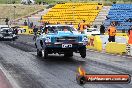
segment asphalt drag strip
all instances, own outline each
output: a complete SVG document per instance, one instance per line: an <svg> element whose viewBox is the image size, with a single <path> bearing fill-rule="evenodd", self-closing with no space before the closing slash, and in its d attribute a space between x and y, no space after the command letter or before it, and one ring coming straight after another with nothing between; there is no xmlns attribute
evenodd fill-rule
<svg viewBox="0 0 132 88"><path fill-rule="evenodd" d="M88 74L102 74L100 73L109 74L113 74L128 73L131 75L132 75L131 70L131 64L130 64L132 60L130 59L126 59L122 57L108 55L95 52L87 51L87 56L86 60L83 60L80 56L79 54L73 54L75 55L71 58L64 58L63 55L50 55L48 59L45 60L45 59L37 57L36 54L35 48L33 44L33 41L23 40L24 35L23 37L16 41L12 42L5 41L0 43L0 62L2 65L10 74L16 81L17 84L22 88L132 88L132 84L87 84L82 87L83 86L78 85L76 81L76 77L77 69L80 65L84 67ZM20 45L21 43L19 42L22 42L22 45ZM22 47L21 48L19 47L18 46L18 45ZM121 68L119 67L122 66ZM24 50L23 48L24 46Z"/></svg>

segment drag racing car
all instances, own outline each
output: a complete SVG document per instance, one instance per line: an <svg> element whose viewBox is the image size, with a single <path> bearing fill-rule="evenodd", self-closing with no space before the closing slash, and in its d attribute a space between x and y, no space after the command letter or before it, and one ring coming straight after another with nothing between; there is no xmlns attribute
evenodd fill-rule
<svg viewBox="0 0 132 88"><path fill-rule="evenodd" d="M16 36L13 32L13 29L9 27L1 27L0 30L0 40L11 40L15 41L16 38L17 40L17 34Z"/></svg>
<svg viewBox="0 0 132 88"><path fill-rule="evenodd" d="M86 57L86 45L88 41L87 36L84 34L79 33L79 32L75 30L77 29L74 29L72 25L48 25L44 28L43 32L46 34L42 34L38 36L36 40L35 45L37 49L37 55L40 57L44 57L46 59L49 53L50 54L56 54L56 53L60 54L64 54L65 57L71 57L73 56L73 52L80 53L81 57L84 58Z"/></svg>

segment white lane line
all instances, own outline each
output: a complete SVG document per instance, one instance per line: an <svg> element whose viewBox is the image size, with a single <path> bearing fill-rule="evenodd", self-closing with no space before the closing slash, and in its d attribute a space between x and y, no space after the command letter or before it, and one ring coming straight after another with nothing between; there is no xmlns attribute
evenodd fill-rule
<svg viewBox="0 0 132 88"><path fill-rule="evenodd" d="M0 64L0 68L4 74L6 78L7 78L9 82L12 86L14 88L21 88L17 83L15 79L14 81L14 79L6 69Z"/></svg>

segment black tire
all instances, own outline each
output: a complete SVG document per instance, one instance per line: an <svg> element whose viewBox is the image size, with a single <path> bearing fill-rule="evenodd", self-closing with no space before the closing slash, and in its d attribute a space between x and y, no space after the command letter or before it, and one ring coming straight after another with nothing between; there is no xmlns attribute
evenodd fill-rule
<svg viewBox="0 0 132 88"><path fill-rule="evenodd" d="M0 37L0 41L3 41L4 40L3 36L1 39Z"/></svg>
<svg viewBox="0 0 132 88"><path fill-rule="evenodd" d="M44 59L47 59L48 55L47 49L44 49L43 51L44 55Z"/></svg>
<svg viewBox="0 0 132 88"><path fill-rule="evenodd" d="M37 56L42 57L42 51L39 51L37 48Z"/></svg>
<svg viewBox="0 0 132 88"><path fill-rule="evenodd" d="M15 38L13 38L12 41L15 41Z"/></svg>
<svg viewBox="0 0 132 88"><path fill-rule="evenodd" d="M35 42L35 46L37 49L37 44Z"/></svg>
<svg viewBox="0 0 132 88"><path fill-rule="evenodd" d="M85 58L86 56L86 47L80 49L80 54L82 58Z"/></svg>
<svg viewBox="0 0 132 88"><path fill-rule="evenodd" d="M2 41L2 38L0 38L0 41Z"/></svg>
<svg viewBox="0 0 132 88"><path fill-rule="evenodd" d="M72 57L73 56L73 52L68 53L70 52L66 53L64 53L64 57Z"/></svg>

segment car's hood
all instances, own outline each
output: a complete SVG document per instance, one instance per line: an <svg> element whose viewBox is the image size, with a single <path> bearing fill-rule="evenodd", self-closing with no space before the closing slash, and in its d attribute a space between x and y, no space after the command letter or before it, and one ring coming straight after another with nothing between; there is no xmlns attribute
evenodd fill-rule
<svg viewBox="0 0 132 88"><path fill-rule="evenodd" d="M69 32L71 31L65 31L67 32L63 31L58 31L57 35L60 36L72 36L79 35L79 33L75 31Z"/></svg>
<svg viewBox="0 0 132 88"><path fill-rule="evenodd" d="M37 38L39 38L52 37L74 37L85 36L85 34L82 34L77 31L71 31L73 32L68 31L64 32L65 31L59 31L55 33L51 33L39 35L41 36Z"/></svg>
<svg viewBox="0 0 132 88"><path fill-rule="evenodd" d="M67 36L77 36L82 35L76 31L71 31L73 32L68 31L64 32L66 31L59 31L56 33L51 33L46 35L52 37L52 36L56 37Z"/></svg>

